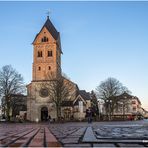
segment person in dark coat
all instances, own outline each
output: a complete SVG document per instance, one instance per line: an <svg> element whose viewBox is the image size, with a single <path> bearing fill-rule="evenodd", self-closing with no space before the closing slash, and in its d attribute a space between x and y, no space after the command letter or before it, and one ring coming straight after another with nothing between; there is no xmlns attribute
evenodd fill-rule
<svg viewBox="0 0 148 148"><path fill-rule="evenodd" d="M91 123L92 121L92 112L91 108L90 108L86 110L86 116L88 123Z"/></svg>
<svg viewBox="0 0 148 148"><path fill-rule="evenodd" d="M51 121L51 116L49 114L48 118L49 124Z"/></svg>

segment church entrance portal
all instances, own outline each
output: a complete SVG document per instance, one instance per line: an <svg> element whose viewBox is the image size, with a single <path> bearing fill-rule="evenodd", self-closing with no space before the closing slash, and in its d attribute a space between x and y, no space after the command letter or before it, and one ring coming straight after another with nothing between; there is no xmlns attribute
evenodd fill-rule
<svg viewBox="0 0 148 148"><path fill-rule="evenodd" d="M47 121L48 119L48 108L46 107L42 107L41 110L41 121Z"/></svg>

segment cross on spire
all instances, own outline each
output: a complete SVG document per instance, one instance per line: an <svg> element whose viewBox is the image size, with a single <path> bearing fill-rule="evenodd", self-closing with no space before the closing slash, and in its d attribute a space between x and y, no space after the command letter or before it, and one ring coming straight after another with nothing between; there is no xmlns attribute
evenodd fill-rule
<svg viewBox="0 0 148 148"><path fill-rule="evenodd" d="M47 18L49 18L49 14L51 14L51 10L49 10L45 13L47 14Z"/></svg>

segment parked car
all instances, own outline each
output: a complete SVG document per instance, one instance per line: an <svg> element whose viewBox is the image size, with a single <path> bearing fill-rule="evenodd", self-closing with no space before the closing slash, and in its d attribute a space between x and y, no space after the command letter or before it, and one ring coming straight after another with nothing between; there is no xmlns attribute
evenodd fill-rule
<svg viewBox="0 0 148 148"><path fill-rule="evenodd" d="M0 121L3 122L7 121L5 120L7 119L1 119Z"/></svg>

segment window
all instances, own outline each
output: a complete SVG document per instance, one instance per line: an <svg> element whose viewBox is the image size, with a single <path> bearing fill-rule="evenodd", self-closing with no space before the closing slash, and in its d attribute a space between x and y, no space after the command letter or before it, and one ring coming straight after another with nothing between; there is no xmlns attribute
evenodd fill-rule
<svg viewBox="0 0 148 148"><path fill-rule="evenodd" d="M130 112L130 108L127 104L127 109L126 107L127 111L126 109L127 113Z"/></svg>
<svg viewBox="0 0 148 148"><path fill-rule="evenodd" d="M136 111L136 107L133 107L133 111Z"/></svg>
<svg viewBox="0 0 148 148"><path fill-rule="evenodd" d="M41 40L41 42L48 42L48 39L45 35Z"/></svg>
<svg viewBox="0 0 148 148"><path fill-rule="evenodd" d="M41 69L40 65L38 68L39 72Z"/></svg>
<svg viewBox="0 0 148 148"><path fill-rule="evenodd" d="M42 57L42 51L38 51L38 57Z"/></svg>
<svg viewBox="0 0 148 148"><path fill-rule="evenodd" d="M48 51L48 57L51 57L52 55L52 51Z"/></svg>
<svg viewBox="0 0 148 148"><path fill-rule="evenodd" d="M47 97L49 94L49 92L47 88L41 88L40 92L39 93L41 97Z"/></svg>
<svg viewBox="0 0 148 148"><path fill-rule="evenodd" d="M51 70L51 67L49 65L48 70Z"/></svg>
<svg viewBox="0 0 148 148"><path fill-rule="evenodd" d="M136 101L132 101L132 104L136 104Z"/></svg>

